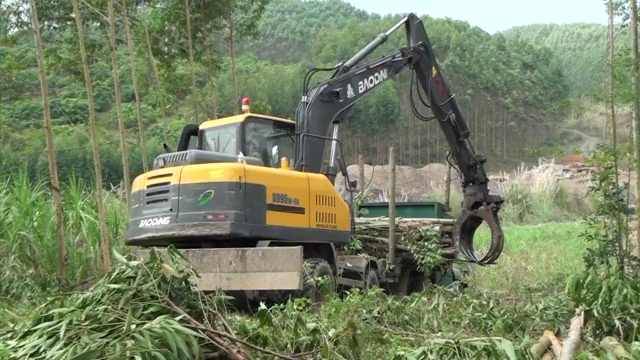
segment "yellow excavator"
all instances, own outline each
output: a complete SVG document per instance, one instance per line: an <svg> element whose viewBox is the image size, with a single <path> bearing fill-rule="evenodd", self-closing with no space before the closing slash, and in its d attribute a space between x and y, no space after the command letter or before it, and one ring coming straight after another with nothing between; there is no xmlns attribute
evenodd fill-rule
<svg viewBox="0 0 640 360"><path fill-rule="evenodd" d="M340 195L334 184L338 171L345 175L347 191L354 192L356 184L348 178L338 138L339 126L352 106L386 80L407 68L413 70L412 85L423 91L420 100L434 113L432 118L419 114L412 101L413 113L421 120L436 119L450 147L450 158L461 175L464 195L461 214L454 222L452 238L460 253L475 264L493 264L503 249L504 236L497 215L503 200L500 196L488 194L488 178L484 169L485 158L475 152L469 140L469 131L453 96L450 92L441 73L421 19L414 14L409 14L393 27L380 35L351 58L330 69L312 69L305 77L302 98L296 111L296 121L250 112L250 99L243 98L243 113L184 127L176 151L159 155L154 161L154 169L137 177L131 187L130 221L126 234L126 244L140 249L133 251L143 257L148 256L151 247L175 246L199 273L196 283L204 291L221 290L251 300L267 297L320 296L314 288L305 284L309 276L329 276L332 285L340 284L365 288L373 284L385 284L401 293L411 292L409 282L417 276L415 264L397 263L391 272L385 259L365 256L355 267L365 273L361 278L348 277L346 273L354 269L354 258L341 258L336 252L336 247L350 242L355 229L352 208ZM407 42L405 46L392 53L363 64L359 63L382 44L399 28L405 28ZM476 258L472 246L475 230L485 221L493 234L490 249L482 259ZM310 86L311 75L320 71L333 71L331 78Z"/></svg>

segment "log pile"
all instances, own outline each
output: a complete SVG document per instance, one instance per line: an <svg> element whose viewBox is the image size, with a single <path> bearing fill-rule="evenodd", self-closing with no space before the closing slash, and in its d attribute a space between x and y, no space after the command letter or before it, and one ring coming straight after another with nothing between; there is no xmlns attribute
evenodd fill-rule
<svg viewBox="0 0 640 360"><path fill-rule="evenodd" d="M455 219L434 219L412 218L396 218L395 223L396 254L401 257L409 256L411 244L419 242L438 242L443 249L443 255L447 258L456 258L457 251L453 244L452 235ZM386 217L379 217L375 218L355 218L355 238L360 241L364 250L370 255L380 257L386 257L389 247L389 219Z"/></svg>
<svg viewBox="0 0 640 360"><path fill-rule="evenodd" d="M533 359L541 359L545 360L556 359L564 359L562 360L574 359L579 346L581 342L582 329L584 324L584 317L583 312L578 311L572 320L567 337L562 343L560 341L552 331L546 330L536 344L531 347L530 352Z"/></svg>
<svg viewBox="0 0 640 360"><path fill-rule="evenodd" d="M584 326L584 313L578 310L571 321L569 330L566 339L561 343L554 332L546 330L537 342L531 347L529 351L533 359L548 360L554 359L567 360L572 360L576 358L576 354L583 344L582 339L582 333ZM615 338L609 336L602 339L599 347L612 353L615 357L624 358L633 358Z"/></svg>

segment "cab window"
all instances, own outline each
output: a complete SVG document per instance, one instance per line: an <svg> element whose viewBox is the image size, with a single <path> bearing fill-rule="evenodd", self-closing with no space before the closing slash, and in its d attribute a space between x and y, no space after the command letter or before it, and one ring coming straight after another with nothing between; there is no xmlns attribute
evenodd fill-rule
<svg viewBox="0 0 640 360"><path fill-rule="evenodd" d="M275 168L280 167L281 158L286 157L291 160L294 155L294 150L295 128L294 124L287 123L266 119L250 118L245 121L245 155L255 157L263 161L266 166Z"/></svg>
<svg viewBox="0 0 640 360"><path fill-rule="evenodd" d="M238 124L231 124L227 125L217 126L203 130L202 135L202 150L215 152L232 155L237 155L238 153L237 139L238 131Z"/></svg>

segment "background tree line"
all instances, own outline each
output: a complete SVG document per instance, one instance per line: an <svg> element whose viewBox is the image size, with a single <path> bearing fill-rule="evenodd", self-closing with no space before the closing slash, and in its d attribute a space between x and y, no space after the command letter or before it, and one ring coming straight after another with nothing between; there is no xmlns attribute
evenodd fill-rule
<svg viewBox="0 0 640 360"><path fill-rule="evenodd" d="M251 96L253 111L292 118L300 96L304 74L309 68L332 66L348 57L399 20L402 16L369 14L342 1L259 0L189 1L134 0L113 2L114 48L110 46L109 0L97 0L80 3L94 100L103 182L115 184L141 173L162 150L163 141L174 147L183 125L238 112L241 96ZM557 142L561 121L576 109L572 101L581 96L602 97L602 79L606 47L606 26L583 24L558 26L544 25L515 28L493 36L462 21L422 17L446 77L467 119L476 149L490 157L490 167L530 160L551 151ZM28 4L24 1L0 1L0 162L6 174L25 169L33 179L49 176L38 67ZM73 174L93 179L93 161L89 144L89 102L79 54L79 39L71 2L37 0L50 100L52 131L61 181ZM448 148L434 120L425 124L414 116L409 103L411 77L409 70L380 87L357 105L341 132L348 162L354 162L359 152L371 163L384 163L388 144L396 147L399 164L419 166L442 161ZM403 46L404 36L398 32L372 58ZM427 114L427 109L419 107L420 114Z"/></svg>

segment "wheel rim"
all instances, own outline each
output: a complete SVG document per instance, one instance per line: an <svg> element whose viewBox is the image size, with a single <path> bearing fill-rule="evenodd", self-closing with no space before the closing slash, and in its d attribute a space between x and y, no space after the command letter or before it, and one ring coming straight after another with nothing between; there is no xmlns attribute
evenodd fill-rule
<svg viewBox="0 0 640 360"><path fill-rule="evenodd" d="M369 290L372 286L379 286L379 280L376 273L375 274L375 270L370 269L367 271L367 275L365 281L365 290Z"/></svg>

